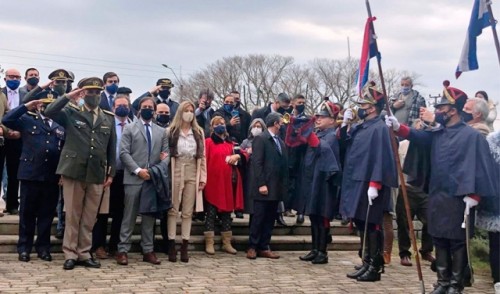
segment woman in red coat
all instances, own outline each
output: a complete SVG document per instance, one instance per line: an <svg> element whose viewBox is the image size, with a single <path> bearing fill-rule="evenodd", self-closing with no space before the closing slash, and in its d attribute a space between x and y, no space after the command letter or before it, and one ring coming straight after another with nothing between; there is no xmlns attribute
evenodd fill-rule
<svg viewBox="0 0 500 294"><path fill-rule="evenodd" d="M231 141L227 132L224 118L220 116L214 116L211 121L211 136L205 140L207 172L207 180L204 192L206 203L205 237L206 253L211 255L215 253L214 246L214 239L215 219L218 214L221 224L222 249L228 253L235 254L237 251L232 247L231 242L232 235L231 226L231 212L235 210L243 210L243 189L241 176L237 165L244 164L245 158L239 151L236 144Z"/></svg>

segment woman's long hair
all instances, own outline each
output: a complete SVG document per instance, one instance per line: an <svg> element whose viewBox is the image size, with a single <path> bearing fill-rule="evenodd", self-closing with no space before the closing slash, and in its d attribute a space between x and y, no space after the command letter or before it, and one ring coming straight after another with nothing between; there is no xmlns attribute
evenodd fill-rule
<svg viewBox="0 0 500 294"><path fill-rule="evenodd" d="M171 124L170 125L170 133L172 134L176 132L176 131L180 131L183 121L182 116L185 111L189 106L193 106L193 119L191 122L191 127L193 130L193 132L198 131L199 133L203 133L203 131L199 125L198 124L194 112L196 109L195 104L190 101L185 101L180 104Z"/></svg>

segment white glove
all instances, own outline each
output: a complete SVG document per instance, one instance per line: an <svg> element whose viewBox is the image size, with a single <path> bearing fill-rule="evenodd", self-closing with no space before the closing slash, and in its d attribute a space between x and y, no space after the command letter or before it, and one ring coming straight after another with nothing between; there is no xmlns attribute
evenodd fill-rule
<svg viewBox="0 0 500 294"><path fill-rule="evenodd" d="M400 124L397 119L397 118L393 116L394 115L388 116L386 114L385 119L386 125L391 128L395 131L398 131L400 128Z"/></svg>
<svg viewBox="0 0 500 294"><path fill-rule="evenodd" d="M470 209L478 205L478 201L468 196L465 196L463 199L466 205L465 212L466 215L469 215Z"/></svg>
<svg viewBox="0 0 500 294"><path fill-rule="evenodd" d="M378 197L378 190L374 187L369 187L368 190L367 194L369 203L369 205L372 205L372 201Z"/></svg>
<svg viewBox="0 0 500 294"><path fill-rule="evenodd" d="M354 118L354 116L353 112L351 108L347 108L344 113L343 116L343 123L347 124L350 121Z"/></svg>

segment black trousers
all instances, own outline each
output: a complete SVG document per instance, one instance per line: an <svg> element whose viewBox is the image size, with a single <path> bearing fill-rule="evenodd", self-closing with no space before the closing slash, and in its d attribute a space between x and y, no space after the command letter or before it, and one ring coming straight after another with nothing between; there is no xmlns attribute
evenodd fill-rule
<svg viewBox="0 0 500 294"><path fill-rule="evenodd" d="M110 197L109 214L99 214L93 229L92 250L95 250L99 247L106 247L106 239L108 228L107 226L109 217L113 218L112 219L110 231L110 237L108 246L108 250L111 252L117 251L117 246L120 240L119 239L120 230L123 217L124 205L124 189L123 180L124 174L123 170L117 170L110 188Z"/></svg>
<svg viewBox="0 0 500 294"><path fill-rule="evenodd" d="M410 207L411 219L413 220L415 216L423 223L422 232L422 238L420 252L423 254L433 252L433 243L432 238L427 231L427 215L428 195L423 192L418 192L411 189L406 190ZM411 245L405 207L401 189L400 188L396 206L396 220L398 227L397 232L398 238L399 254L401 258L406 257L410 257L411 255L410 249Z"/></svg>
<svg viewBox="0 0 500 294"><path fill-rule="evenodd" d="M254 212L250 226L249 247L258 250L270 250L269 246L276 217L276 213L278 206L279 201L264 201L254 200Z"/></svg>
<svg viewBox="0 0 500 294"><path fill-rule="evenodd" d="M21 180L21 199L19 215L19 240L17 246L18 253L25 252L30 253L32 250L35 231L35 227L37 232L37 237L35 245L37 252L50 251L50 233L52 222L54 218L59 194L59 188L57 183L53 183L33 181L27 181Z"/></svg>
<svg viewBox="0 0 500 294"><path fill-rule="evenodd" d="M6 201L6 210L9 212L15 209L19 209L19 182L17 178L18 169L19 163L19 159L21 155L22 147L22 139L14 140L6 139L4 148L5 156L5 160L7 171L8 180L7 184Z"/></svg>
<svg viewBox="0 0 500 294"><path fill-rule="evenodd" d="M491 272L494 283L496 283L500 282L500 232L489 232L489 247L490 253L489 253Z"/></svg>

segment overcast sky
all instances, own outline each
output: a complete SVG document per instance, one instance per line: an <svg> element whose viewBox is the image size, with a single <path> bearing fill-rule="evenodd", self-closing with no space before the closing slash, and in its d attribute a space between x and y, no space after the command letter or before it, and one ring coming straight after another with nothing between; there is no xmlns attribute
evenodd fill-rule
<svg viewBox="0 0 500 294"><path fill-rule="evenodd" d="M30 66L40 69L43 83L52 69L63 68L74 71L77 80L90 76L101 76L108 71L116 71L121 79L120 85L132 88L134 97L150 89L158 78L169 77L176 83L172 73L160 65L164 63L173 68L178 76L186 77L221 57L254 53L275 54L293 57L297 63L304 63L315 58L329 58L340 59L348 56L347 40L349 36L352 57L359 58L364 27L367 16L365 1L359 0L276 0L270 1L258 0L248 1L210 0L185 1L145 0L100 0L54 0L3 1L0 22L0 64L4 69L14 67L22 72ZM465 72L457 81L454 76L469 21L473 0L398 1L394 0L371 0L372 14L378 18L375 24L384 69L392 68L413 71L421 75L417 89L425 96L441 93L443 80L450 79L451 85L465 91L471 96L479 89L485 90L494 101L500 101L500 67L496 53L491 29L487 28L478 39L479 71ZM494 16L500 17L500 1L493 1ZM376 68L375 59L371 64L372 69Z"/></svg>

